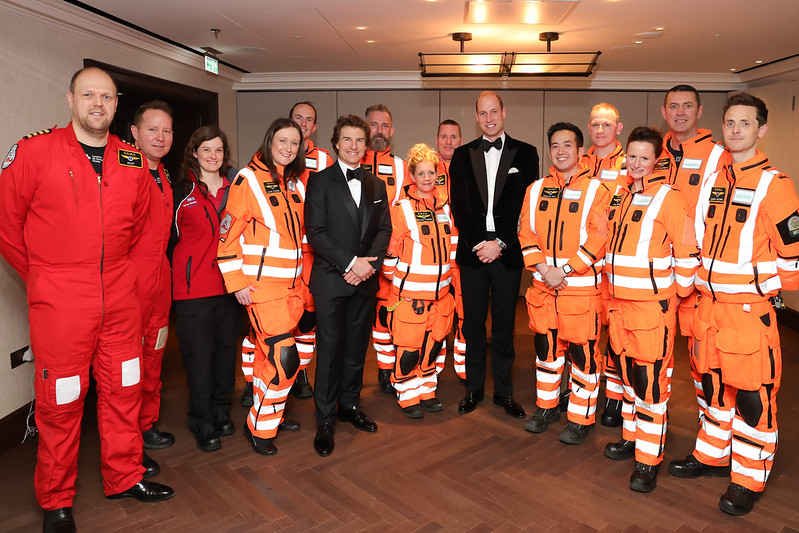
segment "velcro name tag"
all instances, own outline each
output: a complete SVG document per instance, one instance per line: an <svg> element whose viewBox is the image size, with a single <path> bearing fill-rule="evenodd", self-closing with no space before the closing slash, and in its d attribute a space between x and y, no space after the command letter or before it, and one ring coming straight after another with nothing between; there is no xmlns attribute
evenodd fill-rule
<svg viewBox="0 0 799 533"><path fill-rule="evenodd" d="M563 194L562 196L564 200L578 200L581 198L582 192L581 190L575 190L567 188L563 190Z"/></svg>
<svg viewBox="0 0 799 533"><path fill-rule="evenodd" d="M738 205L747 206L751 206L754 200L755 195L755 191L751 189L735 188L733 192L732 199L732 203Z"/></svg>
<svg viewBox="0 0 799 533"><path fill-rule="evenodd" d="M391 165L378 164L378 174L385 175L389 175L393 174L393 168L395 168Z"/></svg>
<svg viewBox="0 0 799 533"><path fill-rule="evenodd" d="M611 181L617 179L620 171L614 170L603 169L600 173L599 178L604 181Z"/></svg>
<svg viewBox="0 0 799 533"><path fill-rule="evenodd" d="M684 169L693 170L697 170L702 167L703 159L695 159L683 158L681 166Z"/></svg>
<svg viewBox="0 0 799 533"><path fill-rule="evenodd" d="M642 195L638 194L634 195L631 204L637 206L647 206L651 203L652 197L651 195Z"/></svg>

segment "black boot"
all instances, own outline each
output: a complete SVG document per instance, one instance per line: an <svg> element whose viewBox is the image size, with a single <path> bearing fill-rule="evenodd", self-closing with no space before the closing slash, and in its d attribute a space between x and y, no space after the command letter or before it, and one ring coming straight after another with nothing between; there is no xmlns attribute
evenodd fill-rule
<svg viewBox="0 0 799 533"><path fill-rule="evenodd" d="M254 402L254 397L253 382L249 381L245 383L245 388L242 394L241 398L241 402L240 402L243 407L249 407L253 406Z"/></svg>
<svg viewBox="0 0 799 533"><path fill-rule="evenodd" d="M306 369L303 369L298 371L294 384L292 385L291 392L296 398L308 398L313 396L313 389L309 382Z"/></svg>
<svg viewBox="0 0 799 533"><path fill-rule="evenodd" d="M604 410L601 419L601 425L608 427L617 427L621 426L623 421L621 412L622 406L622 400L606 399Z"/></svg>

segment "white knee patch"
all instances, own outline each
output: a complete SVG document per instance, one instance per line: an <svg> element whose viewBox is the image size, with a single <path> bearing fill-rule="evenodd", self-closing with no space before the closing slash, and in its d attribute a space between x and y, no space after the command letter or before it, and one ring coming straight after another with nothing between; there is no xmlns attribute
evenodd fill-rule
<svg viewBox="0 0 799 533"><path fill-rule="evenodd" d="M55 385L56 405L62 405L67 404L78 400L80 396L80 376L75 376L57 378Z"/></svg>
<svg viewBox="0 0 799 533"><path fill-rule="evenodd" d="M155 345L155 350L159 350L165 347L167 341L168 333L168 326L165 326L159 329Z"/></svg>
<svg viewBox="0 0 799 533"><path fill-rule="evenodd" d="M140 381L140 365L138 357L121 363L121 384L123 387L137 385Z"/></svg>

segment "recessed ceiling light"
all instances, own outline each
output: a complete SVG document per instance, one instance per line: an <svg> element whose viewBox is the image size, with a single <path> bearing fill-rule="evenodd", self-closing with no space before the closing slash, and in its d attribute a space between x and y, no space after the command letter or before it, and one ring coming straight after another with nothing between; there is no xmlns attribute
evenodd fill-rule
<svg viewBox="0 0 799 533"><path fill-rule="evenodd" d="M638 33L634 36L639 39L654 39L662 36L663 34L660 32L653 31L651 32L644 32Z"/></svg>
<svg viewBox="0 0 799 533"><path fill-rule="evenodd" d="M633 42L636 44L642 44L643 42L644 41L638 40Z"/></svg>
<svg viewBox="0 0 799 533"><path fill-rule="evenodd" d="M730 71L734 71L737 69L733 68L730 68Z"/></svg>
<svg viewBox="0 0 799 533"><path fill-rule="evenodd" d="M662 31L666 28L664 27L662 27L658 26L660 27L655 27L654 30L658 31Z"/></svg>
<svg viewBox="0 0 799 533"><path fill-rule="evenodd" d="M295 35L294 38L297 39L301 39L304 37L300 35Z"/></svg>
<svg viewBox="0 0 799 533"><path fill-rule="evenodd" d="M369 44L372 44L376 41L372 40L367 40L366 42ZM436 0L432 0L434 1Z"/></svg>
<svg viewBox="0 0 799 533"><path fill-rule="evenodd" d="M356 28L356 29L361 30L365 30L368 28L365 26L359 26L357 27Z"/></svg>
<svg viewBox="0 0 799 533"><path fill-rule="evenodd" d="M757 64L761 64L764 62L761 60L756 60L755 63Z"/></svg>

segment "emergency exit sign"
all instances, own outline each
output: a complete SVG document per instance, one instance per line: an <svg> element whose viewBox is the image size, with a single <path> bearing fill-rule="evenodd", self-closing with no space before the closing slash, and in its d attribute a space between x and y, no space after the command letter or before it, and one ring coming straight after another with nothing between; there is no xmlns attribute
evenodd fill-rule
<svg viewBox="0 0 799 533"><path fill-rule="evenodd" d="M205 70L211 73L218 75L218 59L205 55Z"/></svg>

